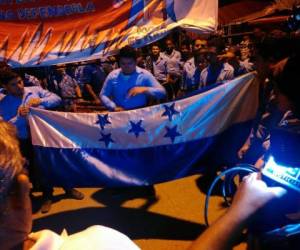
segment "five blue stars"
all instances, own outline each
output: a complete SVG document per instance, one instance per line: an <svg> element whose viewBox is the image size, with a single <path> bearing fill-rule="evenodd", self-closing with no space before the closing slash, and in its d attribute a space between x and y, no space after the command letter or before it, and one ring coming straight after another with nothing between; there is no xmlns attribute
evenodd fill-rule
<svg viewBox="0 0 300 250"><path fill-rule="evenodd" d="M165 109L165 112L161 115L164 116L168 116L169 120L169 121L173 121L172 120L173 115L179 114L180 113L176 110L175 109L175 103L173 103L173 104L169 106L167 105L163 105Z"/></svg>
<svg viewBox="0 0 300 250"><path fill-rule="evenodd" d="M137 139L140 135L140 133L145 133L146 131L142 126L142 124L143 120L139 120L138 122L130 121L129 120L131 128L129 129L128 133L133 133ZM170 138L173 144L177 137L182 135L177 131L177 125L176 125L172 127L165 126L165 130L166 128L166 134L163 136L166 138ZM167 116L170 122L171 121L172 121L174 115L180 114L179 113L175 108L175 103L174 103L170 105L162 105L165 109L164 114L163 112L162 116ZM111 124L108 113L104 115L98 115L98 119L95 124L99 124L101 128L101 130L104 130L106 125ZM111 143L115 143L115 142L112 138L112 134L110 133L104 133L100 132L102 137L98 140L104 142L106 147L108 147Z"/></svg>
<svg viewBox="0 0 300 250"><path fill-rule="evenodd" d="M177 130L177 125L175 125L175 126L171 128L167 126L165 127L167 131L167 133L163 136L167 138L168 136L171 140L173 144L174 142L176 138L176 137L181 136L180 132L179 134Z"/></svg>
<svg viewBox="0 0 300 250"><path fill-rule="evenodd" d="M105 130L104 129L107 124L111 124L111 122L109 120L108 114L104 114L106 115L98 115L98 122L97 120L96 124L99 124L101 128L101 130Z"/></svg>
<svg viewBox="0 0 300 250"><path fill-rule="evenodd" d="M146 131L145 130L141 125L142 124L142 120L138 121L140 122L135 123L131 121L130 120L131 129L127 132L130 133L134 133L137 139L138 136L139 138L139 134Z"/></svg>
<svg viewBox="0 0 300 250"><path fill-rule="evenodd" d="M102 138L98 140L100 141L103 141L105 143L106 147L108 147L110 143L114 143L114 140L112 140L111 135L111 133L105 134L101 132Z"/></svg>

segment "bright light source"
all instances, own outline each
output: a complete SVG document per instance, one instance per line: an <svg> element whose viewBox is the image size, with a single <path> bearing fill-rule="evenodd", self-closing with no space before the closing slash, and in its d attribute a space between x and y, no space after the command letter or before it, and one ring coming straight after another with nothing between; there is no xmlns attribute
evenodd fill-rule
<svg viewBox="0 0 300 250"><path fill-rule="evenodd" d="M263 174L264 175L279 183L283 185L299 192L300 192L300 168L297 168L289 167L277 164L272 156L268 159L268 160L262 172Z"/></svg>

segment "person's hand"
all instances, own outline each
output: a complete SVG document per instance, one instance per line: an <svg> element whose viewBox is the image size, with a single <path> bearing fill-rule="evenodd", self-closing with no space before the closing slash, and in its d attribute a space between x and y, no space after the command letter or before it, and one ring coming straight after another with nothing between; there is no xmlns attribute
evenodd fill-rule
<svg viewBox="0 0 300 250"><path fill-rule="evenodd" d="M39 98L31 98L28 102L28 104L27 102L28 107L38 107L41 103L41 99Z"/></svg>
<svg viewBox="0 0 300 250"><path fill-rule="evenodd" d="M270 68L274 77L278 76L281 72L282 73L283 70L288 60L288 58L286 58L282 60L277 63L270 66Z"/></svg>
<svg viewBox="0 0 300 250"><path fill-rule="evenodd" d="M265 163L264 159L265 158L261 157L256 161L255 165L254 163L255 168L260 169L262 169L264 167Z"/></svg>
<svg viewBox="0 0 300 250"><path fill-rule="evenodd" d="M249 143L248 145L247 143L243 145L238 152L238 157L239 159L243 159L245 154L247 153L250 147L249 148Z"/></svg>
<svg viewBox="0 0 300 250"><path fill-rule="evenodd" d="M120 111L124 111L124 108L118 106L113 110L116 112Z"/></svg>
<svg viewBox="0 0 300 250"><path fill-rule="evenodd" d="M237 219L243 221L247 219L271 200L277 197L279 198L283 196L287 191L280 187L267 187L266 183L261 180L258 173L252 173L244 178L237 191L234 197L233 202L229 210L235 215Z"/></svg>
<svg viewBox="0 0 300 250"><path fill-rule="evenodd" d="M92 102L96 105L100 105L101 103L102 102L98 99L96 99Z"/></svg>
<svg viewBox="0 0 300 250"><path fill-rule="evenodd" d="M26 116L29 114L29 107L24 106L20 106L18 110L18 115L25 117Z"/></svg>
<svg viewBox="0 0 300 250"><path fill-rule="evenodd" d="M76 99L74 103L78 104L83 103L86 101L82 98L77 98L79 99Z"/></svg>
<svg viewBox="0 0 300 250"><path fill-rule="evenodd" d="M148 91L148 88L146 87L135 87L131 88L128 92L127 97L130 98L128 97L133 97L137 95L142 94Z"/></svg>

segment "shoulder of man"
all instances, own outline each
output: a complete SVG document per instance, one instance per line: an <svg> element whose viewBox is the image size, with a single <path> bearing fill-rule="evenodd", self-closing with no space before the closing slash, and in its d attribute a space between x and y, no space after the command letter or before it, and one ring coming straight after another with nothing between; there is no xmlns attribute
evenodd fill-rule
<svg viewBox="0 0 300 250"><path fill-rule="evenodd" d="M234 68L228 63L227 62L223 64L223 70L226 71L230 71L234 72Z"/></svg>
<svg viewBox="0 0 300 250"><path fill-rule="evenodd" d="M113 79L118 77L119 76L121 72L121 68L119 68L114 70L113 70L108 74L107 79Z"/></svg>
<svg viewBox="0 0 300 250"><path fill-rule="evenodd" d="M188 59L184 64L185 65L194 65L195 64L195 60L194 57L192 57Z"/></svg>
<svg viewBox="0 0 300 250"><path fill-rule="evenodd" d="M141 74L147 76L152 76L152 74L148 71L147 70L137 66L136 68L136 72L139 74Z"/></svg>
<svg viewBox="0 0 300 250"><path fill-rule="evenodd" d="M25 93L25 94L29 92L38 92L44 89L39 86L27 86L29 87L24 87Z"/></svg>

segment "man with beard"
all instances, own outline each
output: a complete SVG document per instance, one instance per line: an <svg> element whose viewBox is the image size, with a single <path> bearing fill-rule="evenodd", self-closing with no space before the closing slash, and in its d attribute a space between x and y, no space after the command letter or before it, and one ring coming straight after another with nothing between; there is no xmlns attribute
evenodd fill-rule
<svg viewBox="0 0 300 250"><path fill-rule="evenodd" d="M168 75L167 66L167 60L163 57L162 57L160 52L160 48L158 44L153 44L151 47L151 53L150 55L146 57L146 69L153 74L156 79L157 80L162 84L166 83L167 79L167 73Z"/></svg>

